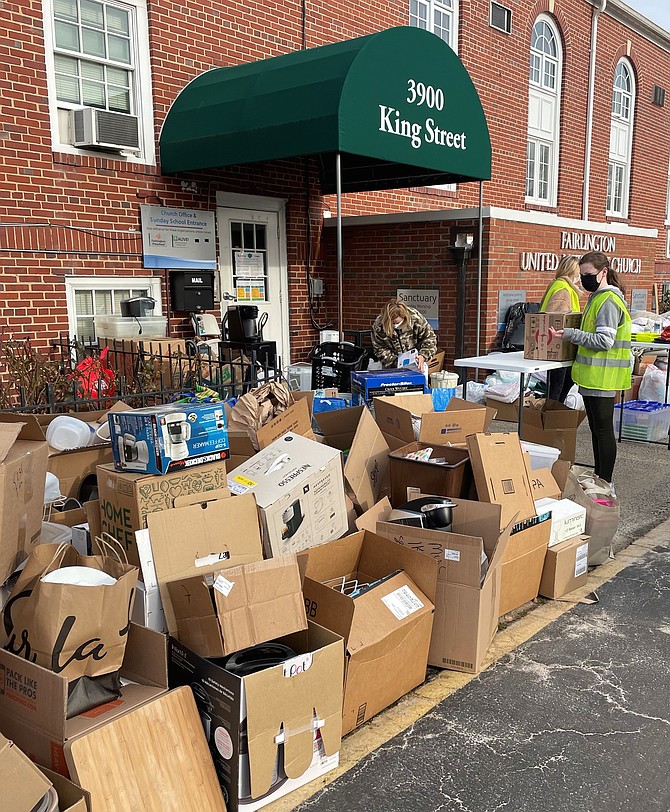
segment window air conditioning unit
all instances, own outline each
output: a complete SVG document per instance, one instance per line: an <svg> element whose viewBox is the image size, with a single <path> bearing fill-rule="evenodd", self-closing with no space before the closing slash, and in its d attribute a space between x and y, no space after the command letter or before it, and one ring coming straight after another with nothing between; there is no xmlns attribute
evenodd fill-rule
<svg viewBox="0 0 670 812"><path fill-rule="evenodd" d="M138 117L131 115L88 107L71 110L71 122L73 138L73 145L77 147L105 149L112 151L125 151L136 152L140 151L139 126Z"/></svg>

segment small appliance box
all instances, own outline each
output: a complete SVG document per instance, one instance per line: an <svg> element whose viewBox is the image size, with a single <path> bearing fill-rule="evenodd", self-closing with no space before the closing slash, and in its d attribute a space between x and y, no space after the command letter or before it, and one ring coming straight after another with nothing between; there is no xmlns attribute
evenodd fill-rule
<svg viewBox="0 0 670 812"><path fill-rule="evenodd" d="M191 469L174 471L164 475L117 471L111 463L97 467L97 477L99 496L99 521L102 531L106 531L124 546L130 563L137 566L140 562L136 545L136 532L147 526L147 516L151 513L174 508L176 503L196 494L201 500L211 493L227 489L226 462L217 462Z"/></svg>
<svg viewBox="0 0 670 812"><path fill-rule="evenodd" d="M581 313L538 313L536 314L527 314L525 320L524 349L524 357L533 360L561 361L575 359L577 347L571 342L556 338L551 342L549 338L549 327L559 330L569 327L579 328L581 321Z"/></svg>
<svg viewBox="0 0 670 812"><path fill-rule="evenodd" d="M378 397L411 392L425 393L426 385L426 379L423 373L415 369L403 368L368 371L355 371L351 373L352 406L365 404L370 406L373 398Z"/></svg>
<svg viewBox="0 0 670 812"><path fill-rule="evenodd" d="M534 501L537 514L541 515L548 512L551 514L551 531L549 543L550 548L567 540L584 533L586 524L586 509L569 499L542 498Z"/></svg>
<svg viewBox="0 0 670 812"><path fill-rule="evenodd" d="M110 435L114 457L114 464L117 470L159 474L188 469L195 466L227 459L230 455L224 408L222 403L179 404L175 403L110 414L109 419Z"/></svg>
<svg viewBox="0 0 670 812"><path fill-rule="evenodd" d="M229 812L253 812L337 767L339 760L344 661L342 637L310 622L306 630L295 632L274 642L288 646L295 656L259 671L226 670L219 661L198 656L182 643L170 637L169 656L169 681L172 686L187 685L192 689Z"/></svg>
<svg viewBox="0 0 670 812"><path fill-rule="evenodd" d="M343 474L340 451L301 436L288 432L228 474L228 488L235 495L251 493L255 496L260 515L266 558L296 552L341 537L348 530Z"/></svg>
<svg viewBox="0 0 670 812"><path fill-rule="evenodd" d="M300 556L305 573L303 588L308 617L343 635L346 655L346 677L341 731L345 734L362 724L424 681L433 623L438 564L430 557L365 530L308 550Z"/></svg>
<svg viewBox="0 0 670 812"><path fill-rule="evenodd" d="M580 535L573 538L565 540L547 551L540 587L540 594L546 598L557 599L582 586L586 583L588 575L588 562L589 536Z"/></svg>

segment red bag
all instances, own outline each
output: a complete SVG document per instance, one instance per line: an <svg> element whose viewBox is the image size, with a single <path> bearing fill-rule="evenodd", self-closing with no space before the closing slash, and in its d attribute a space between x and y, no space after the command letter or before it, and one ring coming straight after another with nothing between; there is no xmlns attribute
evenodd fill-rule
<svg viewBox="0 0 670 812"><path fill-rule="evenodd" d="M115 395L115 373L111 368L107 359L109 347L104 347L100 353L99 359L91 356L85 358L75 367L74 380L79 384L81 397L95 399Z"/></svg>

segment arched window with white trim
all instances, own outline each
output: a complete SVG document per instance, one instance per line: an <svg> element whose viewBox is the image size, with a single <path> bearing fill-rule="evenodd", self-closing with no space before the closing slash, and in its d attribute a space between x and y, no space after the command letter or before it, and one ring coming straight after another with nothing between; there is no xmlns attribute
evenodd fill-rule
<svg viewBox="0 0 670 812"><path fill-rule="evenodd" d="M562 79L562 45L557 28L549 15L540 14L532 29L530 52L529 96L526 183L526 202L555 206L557 201L558 155L560 120L560 95Z"/></svg>
<svg viewBox="0 0 670 812"><path fill-rule="evenodd" d="M627 59L621 58L615 68L612 96L610 138L608 169L606 210L609 216L627 217L630 187L630 179L635 91L635 82L632 67Z"/></svg>

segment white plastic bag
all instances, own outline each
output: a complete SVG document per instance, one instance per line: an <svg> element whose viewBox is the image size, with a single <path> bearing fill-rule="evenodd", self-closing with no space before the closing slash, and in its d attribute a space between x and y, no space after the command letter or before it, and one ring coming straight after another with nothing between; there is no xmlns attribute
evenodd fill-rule
<svg viewBox="0 0 670 812"><path fill-rule="evenodd" d="M476 403L484 403L487 395L487 388L485 383L480 383L472 381L467 381L467 397L468 401ZM455 395L458 398L463 398L463 386L459 384L456 388Z"/></svg>
<svg viewBox="0 0 670 812"><path fill-rule="evenodd" d="M486 391L486 396L505 403L513 403L519 396L519 383L518 378L514 381L510 382L498 382L488 385Z"/></svg>
<svg viewBox="0 0 670 812"><path fill-rule="evenodd" d="M639 389L638 399L663 403L669 403L668 390L666 387L666 371L660 369L654 365L649 365L646 369L642 380Z"/></svg>

